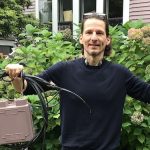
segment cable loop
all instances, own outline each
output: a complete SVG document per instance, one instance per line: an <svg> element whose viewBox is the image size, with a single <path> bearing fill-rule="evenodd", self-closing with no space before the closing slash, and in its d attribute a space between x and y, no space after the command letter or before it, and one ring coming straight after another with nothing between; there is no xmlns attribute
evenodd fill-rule
<svg viewBox="0 0 150 150"><path fill-rule="evenodd" d="M87 102L81 97L75 93L67 89L63 88L60 87L52 84L43 79L36 76L28 75L27 75L22 72L21 72L19 76L19 77L23 79L23 90L24 88L24 80L26 80L30 85L38 96L39 98L42 109L43 121L44 121L42 129L39 131L31 141L20 144L11 144L6 146L15 148L14 147L19 150L24 150L29 147L33 144L34 144L37 139L41 137L43 137L43 145L41 150L44 150L44 142L45 138L46 130L48 126L48 110L47 112L48 105L48 101L44 90L40 84L41 83L50 88L50 90L64 91L65 92L72 94L78 98L89 110L89 111L91 115L91 109ZM1 79L7 82L11 82L13 80L9 81L4 80L5 77L9 75L5 72L2 73L0 69L0 79Z"/></svg>

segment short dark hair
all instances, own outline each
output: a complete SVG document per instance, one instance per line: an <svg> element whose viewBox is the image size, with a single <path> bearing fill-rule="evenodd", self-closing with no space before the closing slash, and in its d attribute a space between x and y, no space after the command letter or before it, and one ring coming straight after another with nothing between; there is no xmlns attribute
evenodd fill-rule
<svg viewBox="0 0 150 150"><path fill-rule="evenodd" d="M109 35L109 26L108 19L106 14L96 13L97 12L94 12L90 13L86 13L83 15L83 19L81 25L81 34L83 34L84 26L85 23L87 19L93 19L93 18L104 21L105 25L106 36L108 37ZM112 45L110 40L110 44L105 47L104 56L108 56L112 53L111 52ZM82 49L82 55L84 53ZM83 44L82 47L83 49Z"/></svg>

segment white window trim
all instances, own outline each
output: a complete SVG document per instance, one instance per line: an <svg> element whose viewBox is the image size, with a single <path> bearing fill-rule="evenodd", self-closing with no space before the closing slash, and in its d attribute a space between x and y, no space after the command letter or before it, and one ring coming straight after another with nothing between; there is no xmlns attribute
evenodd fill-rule
<svg viewBox="0 0 150 150"><path fill-rule="evenodd" d="M80 14L79 5L79 0L75 0L71 1L73 2L73 33L74 39L77 35L76 36L77 31L76 33L77 28L78 30L79 20L80 15L79 17Z"/></svg>
<svg viewBox="0 0 150 150"><path fill-rule="evenodd" d="M123 0L123 24L125 24L128 20L129 22L129 10L130 0Z"/></svg>
<svg viewBox="0 0 150 150"><path fill-rule="evenodd" d="M35 0L35 16L38 20L39 18L39 0Z"/></svg>
<svg viewBox="0 0 150 150"><path fill-rule="evenodd" d="M96 0L96 12L99 13L104 13L104 0Z"/></svg>
<svg viewBox="0 0 150 150"><path fill-rule="evenodd" d="M55 34L58 32L58 0L52 0L52 33Z"/></svg>

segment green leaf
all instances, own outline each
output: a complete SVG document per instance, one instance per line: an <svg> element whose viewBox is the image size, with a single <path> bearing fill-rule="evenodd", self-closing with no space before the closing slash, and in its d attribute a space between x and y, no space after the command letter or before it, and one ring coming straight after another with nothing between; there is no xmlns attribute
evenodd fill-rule
<svg viewBox="0 0 150 150"><path fill-rule="evenodd" d="M125 109L124 112L124 114L132 114L132 111L128 109Z"/></svg>
<svg viewBox="0 0 150 150"><path fill-rule="evenodd" d="M49 37L51 34L52 33L47 30L42 30L42 32L41 32L44 37Z"/></svg>
<svg viewBox="0 0 150 150"><path fill-rule="evenodd" d="M130 62L129 60L126 64L126 67L130 67L131 65L135 64L135 61L130 60Z"/></svg>
<svg viewBox="0 0 150 150"><path fill-rule="evenodd" d="M149 119L147 120L148 122L149 127L150 125L150 116Z"/></svg>
<svg viewBox="0 0 150 150"><path fill-rule="evenodd" d="M43 116L37 116L35 117L39 120L43 118Z"/></svg>
<svg viewBox="0 0 150 150"><path fill-rule="evenodd" d="M36 30L35 31L36 27L35 27L30 24L29 24L27 25L26 26L26 30L29 35L32 35Z"/></svg>
<svg viewBox="0 0 150 150"><path fill-rule="evenodd" d="M37 42L41 41L43 39L40 37L36 37L34 40Z"/></svg>
<svg viewBox="0 0 150 150"><path fill-rule="evenodd" d="M141 146L136 146L136 150L143 150Z"/></svg>
<svg viewBox="0 0 150 150"><path fill-rule="evenodd" d="M60 114L57 114L52 117L58 119L60 116Z"/></svg>
<svg viewBox="0 0 150 150"><path fill-rule="evenodd" d="M133 134L136 135L141 135L142 131L142 129L136 128L135 127Z"/></svg>
<svg viewBox="0 0 150 150"><path fill-rule="evenodd" d="M141 126L146 128L149 127L146 123L142 123Z"/></svg>
<svg viewBox="0 0 150 150"><path fill-rule="evenodd" d="M122 56L119 61L119 63L122 63L126 58L126 56Z"/></svg>
<svg viewBox="0 0 150 150"><path fill-rule="evenodd" d="M131 123L127 122L122 124L123 127L127 127L131 125Z"/></svg>
<svg viewBox="0 0 150 150"><path fill-rule="evenodd" d="M136 46L132 46L134 47L130 47L129 51L131 52L135 52L136 48Z"/></svg>
<svg viewBox="0 0 150 150"><path fill-rule="evenodd" d="M129 68L131 72L135 71L137 69L135 67L131 67Z"/></svg>
<svg viewBox="0 0 150 150"><path fill-rule="evenodd" d="M144 61L140 61L136 64L140 65L143 65Z"/></svg>
<svg viewBox="0 0 150 150"><path fill-rule="evenodd" d="M135 110L138 110L136 111L141 110L141 105L137 103L134 103L134 106Z"/></svg>
<svg viewBox="0 0 150 150"><path fill-rule="evenodd" d="M143 144L145 140L145 136L142 134L137 137L137 138L139 142Z"/></svg>
<svg viewBox="0 0 150 150"><path fill-rule="evenodd" d="M123 25L125 26L125 27L129 29L130 28L141 28L144 24L145 23L141 20L137 20L135 21L129 21Z"/></svg>
<svg viewBox="0 0 150 150"><path fill-rule="evenodd" d="M143 58L144 62L150 62L150 55L147 56Z"/></svg>
<svg viewBox="0 0 150 150"><path fill-rule="evenodd" d="M149 150L149 148L144 147L143 150Z"/></svg>

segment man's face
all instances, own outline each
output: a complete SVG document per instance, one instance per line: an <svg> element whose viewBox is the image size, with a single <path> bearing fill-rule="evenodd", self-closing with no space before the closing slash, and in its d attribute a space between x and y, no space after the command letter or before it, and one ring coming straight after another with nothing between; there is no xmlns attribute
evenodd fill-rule
<svg viewBox="0 0 150 150"><path fill-rule="evenodd" d="M105 23L104 21L98 19L92 18L85 20L83 32L80 36L80 44L82 44L84 49L84 55L87 56L91 56L93 57L98 56L102 56L104 55L104 51L107 44L108 45L110 42L110 38L106 36Z"/></svg>

